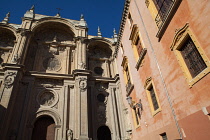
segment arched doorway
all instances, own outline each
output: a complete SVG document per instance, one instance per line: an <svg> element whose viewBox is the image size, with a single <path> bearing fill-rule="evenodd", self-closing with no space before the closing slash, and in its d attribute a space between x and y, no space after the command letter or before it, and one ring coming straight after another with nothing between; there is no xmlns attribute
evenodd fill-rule
<svg viewBox="0 0 210 140"><path fill-rule="evenodd" d="M106 126L102 126L98 128L97 132L97 136L98 140L111 140L111 133L108 127Z"/></svg>
<svg viewBox="0 0 210 140"><path fill-rule="evenodd" d="M34 127L32 135L32 140L54 140L55 136L55 124L54 120L51 117L47 116L43 116L41 117L37 120L36 121L34 125Z"/></svg>

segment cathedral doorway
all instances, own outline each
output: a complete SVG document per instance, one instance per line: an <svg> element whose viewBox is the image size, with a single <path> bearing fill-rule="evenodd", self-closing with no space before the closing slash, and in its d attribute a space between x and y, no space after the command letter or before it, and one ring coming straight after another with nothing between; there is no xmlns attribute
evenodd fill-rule
<svg viewBox="0 0 210 140"><path fill-rule="evenodd" d="M36 121L34 125L34 127L32 135L32 140L54 140L55 138L55 123L53 119L51 117L47 116L42 116L44 117L41 117L37 120Z"/></svg>
<svg viewBox="0 0 210 140"><path fill-rule="evenodd" d="M111 133L108 127L106 126L102 126L98 128L97 132L97 136L98 140L111 140Z"/></svg>

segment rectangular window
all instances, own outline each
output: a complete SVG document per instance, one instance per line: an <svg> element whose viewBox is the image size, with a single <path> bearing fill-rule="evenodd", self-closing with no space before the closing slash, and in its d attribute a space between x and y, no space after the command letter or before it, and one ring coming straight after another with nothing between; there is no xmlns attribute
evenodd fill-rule
<svg viewBox="0 0 210 140"><path fill-rule="evenodd" d="M155 112L159 107L156 96L153 86L151 86L151 88L149 90L152 102L154 110Z"/></svg>
<svg viewBox="0 0 210 140"><path fill-rule="evenodd" d="M196 76L206 68L207 68L207 66L202 58L195 45L190 37L188 37L188 39L184 42L183 46L179 51L181 52L182 56L183 57L186 64L192 77L194 78Z"/></svg>
<svg viewBox="0 0 210 140"><path fill-rule="evenodd" d="M160 135L162 139L163 140L168 140L166 133L164 133L160 134Z"/></svg>
<svg viewBox="0 0 210 140"><path fill-rule="evenodd" d="M150 77L146 79L144 87L146 90L147 95L149 104L150 106L151 111L152 115L153 116L154 116L161 111L161 107L159 101L156 90L155 89L154 84L151 77Z"/></svg>
<svg viewBox="0 0 210 140"><path fill-rule="evenodd" d="M130 13L128 14L128 18L130 26L132 26L133 22L133 20Z"/></svg>
<svg viewBox="0 0 210 140"><path fill-rule="evenodd" d="M128 67L126 67L125 71L127 79L127 84L131 84L130 76L129 72Z"/></svg>
<svg viewBox="0 0 210 140"><path fill-rule="evenodd" d="M120 49L121 49L121 53L124 54L124 49L122 43Z"/></svg>
<svg viewBox="0 0 210 140"><path fill-rule="evenodd" d="M129 70L128 61L126 56L124 56L123 59L121 66L123 67L123 72L125 80L126 86L127 96L129 96L134 87L132 83Z"/></svg>
<svg viewBox="0 0 210 140"><path fill-rule="evenodd" d="M183 72L188 82L188 85L191 87L202 78L208 74L209 74L210 70L210 67L209 58L206 56L204 51L200 45L199 42L194 35L190 29L188 23L186 23L184 27L180 28L176 33L174 39L174 40L170 48L174 51L176 58L177 58Z"/></svg>
<svg viewBox="0 0 210 140"><path fill-rule="evenodd" d="M136 126L140 125L139 124L140 118L138 113L138 109L135 107L134 106L134 110L136 121Z"/></svg>
<svg viewBox="0 0 210 140"><path fill-rule="evenodd" d="M143 49L142 46L139 36L138 35L135 43L135 44L137 51L138 55L140 56L142 49Z"/></svg>

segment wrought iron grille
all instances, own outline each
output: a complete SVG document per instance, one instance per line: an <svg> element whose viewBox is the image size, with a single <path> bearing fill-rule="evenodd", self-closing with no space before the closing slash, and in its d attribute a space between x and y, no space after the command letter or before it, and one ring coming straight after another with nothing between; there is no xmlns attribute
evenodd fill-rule
<svg viewBox="0 0 210 140"><path fill-rule="evenodd" d="M164 134L161 134L162 140L168 140L166 133L162 133Z"/></svg>
<svg viewBox="0 0 210 140"><path fill-rule="evenodd" d="M163 23L164 23L169 12L174 3L175 0L153 0L155 4L158 11L158 13L155 19L155 21L157 25L158 28L160 28Z"/></svg>
<svg viewBox="0 0 210 140"><path fill-rule="evenodd" d="M191 38L189 37L186 41L183 46L180 50L181 53L188 68L192 77L194 78L196 76L206 68L207 66L197 49Z"/></svg>
<svg viewBox="0 0 210 140"><path fill-rule="evenodd" d="M155 93L154 88L152 86L149 91L150 91L150 94L153 105L154 109L154 111L158 109L159 107Z"/></svg>
<svg viewBox="0 0 210 140"><path fill-rule="evenodd" d="M142 50L143 50L140 38L139 37L138 35L136 42L135 41L135 45L139 56L140 56Z"/></svg>

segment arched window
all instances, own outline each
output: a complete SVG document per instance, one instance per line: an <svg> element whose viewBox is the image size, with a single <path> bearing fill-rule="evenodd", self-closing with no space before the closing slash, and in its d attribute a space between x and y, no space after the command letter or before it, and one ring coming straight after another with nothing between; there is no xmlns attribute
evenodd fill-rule
<svg viewBox="0 0 210 140"><path fill-rule="evenodd" d="M54 140L55 136L55 123L53 119L51 117L47 116L43 116L38 119L36 121L34 125L33 133L32 134L32 140Z"/></svg>
<svg viewBox="0 0 210 140"><path fill-rule="evenodd" d="M98 128L97 133L97 139L100 140L111 140L111 133L108 127L106 126L102 126Z"/></svg>

